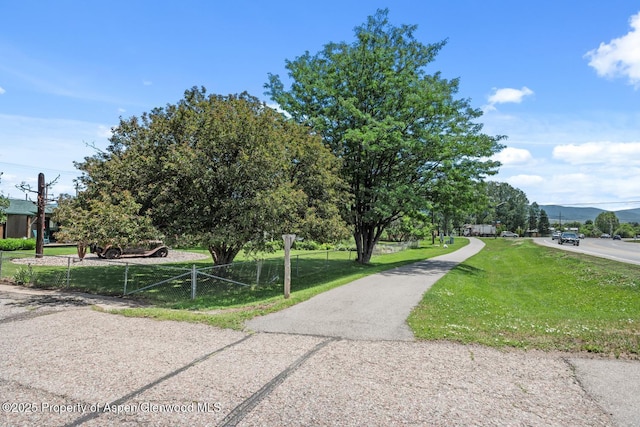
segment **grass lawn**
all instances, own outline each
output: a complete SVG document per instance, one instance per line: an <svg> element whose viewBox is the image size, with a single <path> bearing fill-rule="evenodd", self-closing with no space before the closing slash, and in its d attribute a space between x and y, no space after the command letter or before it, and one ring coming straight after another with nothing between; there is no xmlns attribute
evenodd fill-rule
<svg viewBox="0 0 640 427"><path fill-rule="evenodd" d="M527 239L485 239L486 246L480 253L461 264L436 283L410 315L408 323L418 339L445 340L494 346L575 352L582 351L640 359L640 266L636 266L540 246ZM282 283L252 289L238 288L228 292L206 295L193 300L168 301L156 300L155 305L147 308L117 310L122 315L207 323L215 326L241 329L245 320L256 316L278 311L361 277L456 250L467 243L467 239L459 238L448 248L429 245L392 254L374 256L370 265L362 266L348 259L348 252L332 254L332 260L326 261L324 252L297 251L293 254L313 267L310 274L293 277L291 298L285 300L282 296ZM115 282L122 267L98 268L83 267L83 282L95 292L108 293L111 271ZM75 248L46 248L46 255L75 254ZM322 272L313 274L316 267ZM53 270L43 268L42 273ZM205 259L203 265L212 263Z"/></svg>
<svg viewBox="0 0 640 427"><path fill-rule="evenodd" d="M241 329L245 320L261 315L277 311L309 299L318 294L350 282L362 277L454 251L468 244L468 239L458 238L455 243L447 248L436 245L426 244L417 249L409 249L395 253L373 256L370 265L361 265L354 262L353 257L346 252L332 254L327 267L322 268L320 273L304 275L298 278L292 277L291 294L290 299L284 299L282 283L250 290L239 289L235 292L222 295L200 297L193 300L185 300L163 307L155 307L118 310L119 314L149 317L167 320L177 320L202 322L221 327ZM314 254L303 251L297 251L292 254L292 275L295 268L294 257L300 255L300 262L325 265L325 251Z"/></svg>
<svg viewBox="0 0 640 427"><path fill-rule="evenodd" d="M433 286L409 317L408 322L417 338L428 340L450 340L465 343L477 343L498 347L510 346L519 348L566 351L585 351L617 356L640 358L640 266L636 266L540 246L529 240L485 239L486 246L480 253L461 264Z"/></svg>
<svg viewBox="0 0 640 427"><path fill-rule="evenodd" d="M365 266L355 263L353 254L346 251L292 251L292 273L291 296L287 301L283 297L282 279L270 284L253 287L224 286L199 287L198 297L192 301L188 296L178 297L176 293L164 292L159 288L134 296L151 302L153 307L121 311L122 314L172 320L182 320L204 322L221 327L242 328L244 320L266 313L277 311L310 298L320 293L365 276L454 251L469 243L467 239L459 238L447 248L425 242L419 249L409 249L394 253L373 256L370 264ZM32 270L40 287L54 287L106 295L122 295L125 266L114 265L107 267L72 267L70 287L65 287L66 267L33 266ZM145 276L152 276L156 280L164 279L161 274L176 275L172 271L166 272L154 266L130 266L128 273L130 282L142 281ZM3 255L2 277L11 277L19 270L27 267L11 263L8 258L18 255L7 252ZM45 247L45 255L73 255L77 250L73 247ZM272 254L266 254L265 270L272 262L282 268L283 250ZM211 266L211 258L200 261L169 264L174 267L191 267L194 263L197 268ZM194 249L190 251L209 254L206 250ZM244 260L243 253L237 260ZM33 256L30 252L22 256ZM182 289L183 284L176 287Z"/></svg>

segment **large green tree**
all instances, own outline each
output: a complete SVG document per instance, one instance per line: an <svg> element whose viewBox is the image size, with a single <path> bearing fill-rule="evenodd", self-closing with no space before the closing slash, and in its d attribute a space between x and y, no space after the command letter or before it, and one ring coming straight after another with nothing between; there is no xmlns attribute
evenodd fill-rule
<svg viewBox="0 0 640 427"><path fill-rule="evenodd" d="M351 224L360 263L368 263L375 245L387 226L404 215L429 207L435 188L455 170L463 171L457 175L465 180L480 180L496 171L499 164L488 159L502 148L498 141L502 138L483 135L481 124L475 122L482 114L481 110L471 108L468 100L455 98L459 83L458 79L447 80L438 73L428 74L427 69L446 42L424 45L414 38L415 26L394 26L388 23L388 10L380 10L363 25L355 28L355 42L330 43L314 55L307 53L286 64L292 84L287 90L279 76L270 74L266 92L295 120L309 126L322 136L342 162L342 175L347 183L352 198L348 201L347 220Z"/></svg>
<svg viewBox="0 0 640 427"><path fill-rule="evenodd" d="M527 226L530 231L536 230L538 227L538 223L540 215L540 208L537 202L533 202L528 209L528 222Z"/></svg>
<svg viewBox="0 0 640 427"><path fill-rule="evenodd" d="M595 221L595 225L602 233L606 233L612 235L616 231L620 224L615 212L602 212L596 217Z"/></svg>
<svg viewBox="0 0 640 427"><path fill-rule="evenodd" d="M529 203L527 196L523 191L512 186L508 183L491 181L487 183L487 193L492 205L495 206L496 221L499 221L502 229L513 231L519 230L521 231L526 228Z"/></svg>
<svg viewBox="0 0 640 427"><path fill-rule="evenodd" d="M310 239L326 241L338 239L345 235L346 229L339 212L340 204L348 200L342 191L343 184L338 175L339 161L322 142L321 138L248 94L223 96L206 94L205 88L191 88L177 104L155 109L138 117L121 120L119 126L115 127L108 149L77 165L85 174L80 178L90 196L106 189L111 192L128 191L140 206L140 214L149 216L170 242L197 244L208 248L216 264L228 264L249 241L255 249L270 238L281 239L281 233L294 233Z"/></svg>
<svg viewBox="0 0 640 427"><path fill-rule="evenodd" d="M545 236L549 235L550 231L550 224L548 216L545 210L544 209L540 209L539 219L537 225L538 231L540 235Z"/></svg>

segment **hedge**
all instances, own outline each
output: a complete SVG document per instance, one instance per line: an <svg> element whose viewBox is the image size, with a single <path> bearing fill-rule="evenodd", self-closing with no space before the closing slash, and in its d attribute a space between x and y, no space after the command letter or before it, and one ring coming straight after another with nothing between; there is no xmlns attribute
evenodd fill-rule
<svg viewBox="0 0 640 427"><path fill-rule="evenodd" d="M0 250L3 251L31 250L35 249L36 245L35 239L13 238L8 238L6 239L0 239Z"/></svg>

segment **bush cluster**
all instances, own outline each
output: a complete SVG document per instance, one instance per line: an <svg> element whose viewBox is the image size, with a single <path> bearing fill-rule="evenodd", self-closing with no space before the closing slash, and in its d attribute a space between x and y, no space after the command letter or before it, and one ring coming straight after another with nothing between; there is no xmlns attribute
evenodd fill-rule
<svg viewBox="0 0 640 427"><path fill-rule="evenodd" d="M11 238L5 239L0 239L0 250L3 251L33 250L36 246L36 243L35 239Z"/></svg>

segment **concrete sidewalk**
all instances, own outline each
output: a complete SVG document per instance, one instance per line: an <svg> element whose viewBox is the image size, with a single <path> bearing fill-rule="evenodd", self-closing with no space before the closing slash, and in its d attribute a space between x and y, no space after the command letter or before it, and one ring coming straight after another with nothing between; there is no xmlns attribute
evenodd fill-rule
<svg viewBox="0 0 640 427"><path fill-rule="evenodd" d="M478 239L472 237L469 244L454 252L363 278L321 294L309 300L282 311L253 319L246 324L247 328L255 331L287 333L345 338L363 340L414 340L413 334L406 324L406 320L412 310L420 301L424 293L438 280L459 263L480 251L485 244Z"/></svg>

